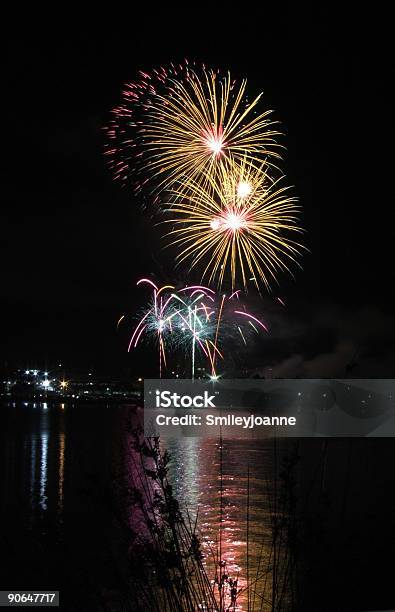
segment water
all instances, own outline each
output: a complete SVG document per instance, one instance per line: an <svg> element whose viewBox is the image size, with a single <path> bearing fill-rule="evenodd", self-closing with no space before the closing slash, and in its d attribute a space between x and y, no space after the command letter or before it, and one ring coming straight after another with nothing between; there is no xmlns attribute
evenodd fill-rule
<svg viewBox="0 0 395 612"><path fill-rule="evenodd" d="M0 404L0 550L2 554L1 589L61 590L62 610L122 610L116 603L129 570L124 561L126 556L116 512L130 513L128 502L119 497L116 508L113 494L120 473L126 472L130 461L128 425L136 418L137 408L132 406L83 405L11 402ZM392 439L318 440L299 441L300 460L297 471L299 503L308 528L303 532L298 528L301 593L307 600L302 610L333 610L341 596L345 609L392 609L395 603L391 574L393 565L385 560L395 548L394 443ZM166 443L173 458L170 468L170 476L182 507L188 507L192 515L198 511L200 532L206 557L207 571L214 577L215 569L211 555L219 546L218 533L222 525L221 556L227 563L227 571L244 585L248 571L250 580L262 573L259 591L264 587L263 573L272 563L271 501L273 497L273 442L261 440L224 440L221 447L218 439L190 438ZM249 562L247 567L247 501L249 491ZM240 597L240 610L246 610L246 597ZM223 494L222 523L220 498L221 482ZM260 609L260 598L256 595L255 608ZM270 599L270 583L266 592Z"/></svg>
<svg viewBox="0 0 395 612"><path fill-rule="evenodd" d="M239 588L245 588L247 576L247 540L249 544L248 554L250 578L255 577L261 555L263 565L267 564L271 548L271 510L270 497L273 456L272 443L260 440L241 440L188 438L167 443L167 447L174 459L170 472L170 476L174 486L176 496L191 512L194 517L198 511L201 538L206 555L209 574L214 575L214 558L221 547L221 559L226 562L227 571L233 578L237 577L239 581ZM245 597L240 596L239 601L241 611ZM258 583L262 588L262 580Z"/></svg>
<svg viewBox="0 0 395 612"><path fill-rule="evenodd" d="M21 576L23 588L58 588L72 589L78 600L78 591L92 582L98 591L112 590L105 585L108 581L105 550L113 536L113 510L109 501L116 476L129 461L128 424L135 418L137 408L130 406L82 405L10 402L1 406L1 496L2 548L11 551L7 578L12 582L15 575ZM239 587L245 586L247 571L247 510L249 518L249 567L250 577L257 570L259 557L268 558L270 547L270 507L268 496L272 466L272 448L270 442L259 440L224 440L221 446L218 439L188 439L167 442L167 447L172 456L170 475L175 494L182 508L188 508L192 516L199 515L199 526L209 574L213 579L215 574L214 554L221 548L221 558L226 561L228 574L239 579ZM63 560L71 558L73 567L64 568ZM245 597L241 595L239 610L243 609ZM222 516L222 531L219 539L220 517ZM221 509L221 481L223 501ZM247 491L250 505L247 509Z"/></svg>

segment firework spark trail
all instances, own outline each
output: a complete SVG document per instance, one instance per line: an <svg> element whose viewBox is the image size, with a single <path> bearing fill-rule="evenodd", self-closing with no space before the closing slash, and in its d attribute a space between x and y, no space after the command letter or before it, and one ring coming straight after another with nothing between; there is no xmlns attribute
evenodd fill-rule
<svg viewBox="0 0 395 612"><path fill-rule="evenodd" d="M125 315L121 315L118 320L117 323L117 327L116 325L117 329L118 329L120 325L125 318Z"/></svg>
<svg viewBox="0 0 395 612"><path fill-rule="evenodd" d="M260 294L262 287L268 290L282 272L290 272L305 247L293 238L302 232L299 226L300 207L283 184L283 177L277 165L282 147L278 141L277 122L272 120L272 110L261 109L262 95L248 99L246 78L236 83L229 74L185 63L140 73L137 81L125 85L120 105L115 108L107 129L107 143L105 153L115 181L131 186L134 193L156 205L155 212L162 215L160 221L169 224L168 243L178 248L177 263L189 264L190 269L200 269L202 283L231 287L230 295L221 294L202 284L176 288L172 285L158 286L148 278L140 279L136 285L149 285L151 297L131 335L128 350L133 350L146 341L153 341L158 348L160 378L170 367L169 355L182 349L191 359L191 378L195 378L196 363L206 362L213 380L218 378L217 363L224 358L227 340L238 338L246 346L251 335L269 332L266 323L246 310L239 285L245 289L251 280ZM117 330L126 317L122 314L117 323ZM278 296L277 300L283 307L286 303Z"/></svg>
<svg viewBox="0 0 395 612"><path fill-rule="evenodd" d="M174 190L175 198L169 208L172 218L163 222L172 224L172 229L168 232L169 244L175 245L180 251L177 257L178 263L189 261L191 269L202 265L202 280L207 278L208 284L215 283L221 287L226 274L230 274L233 289L238 282L247 287L248 276L252 276L258 291L261 283L269 290L271 281L277 281L278 272L285 271L292 273L286 260L297 263L297 259L304 247L289 236L293 233L301 233L298 223L299 206L295 197L288 196L289 187L282 185L283 176L273 181L269 179L266 166L258 170L244 161L242 165L232 164L231 169L215 178L209 177L211 188L206 191L200 183L190 182L188 198L184 196L184 189Z"/></svg>
<svg viewBox="0 0 395 612"><path fill-rule="evenodd" d="M290 235L301 231L298 227L299 207L283 185L279 170L274 164L282 147L277 141L278 132L270 110L260 110L262 94L248 100L246 78L238 83L228 74L185 62L155 69L148 73L140 71L138 79L125 85L121 104L113 109L112 119L106 129L108 139L106 153L115 179L124 183L133 181L135 193L147 186L152 200L172 211L172 219L166 220L174 225L171 233L172 243L179 248L178 263L189 261L191 268L202 268L202 279L208 284L216 283L220 287L229 273L233 289L238 283L247 288L248 277L252 277L258 290L263 286L268 290L280 271L291 272L289 264L297 262L303 246ZM164 211L162 206L155 209Z"/></svg>
<svg viewBox="0 0 395 612"><path fill-rule="evenodd" d="M215 340L214 345L217 346L218 342L218 336L222 315L224 302L227 296L223 295L222 298L218 316L217 319L217 324L215 334ZM215 374L215 356L213 356L213 365L212 376L216 375Z"/></svg>
<svg viewBox="0 0 395 612"><path fill-rule="evenodd" d="M109 167L113 175L113 179L123 185L129 185L134 193L139 193L146 186L149 181L142 171L145 165L143 158L143 151L140 145L140 138L139 134L142 124L142 117L151 103L152 98L156 96L159 91L166 91L170 78L186 78L189 70L188 62L178 65L170 64L167 68L163 67L154 70L150 73L139 71L137 79L133 82L126 83L122 92L122 100L112 111L112 117L107 126L103 128L106 134L107 140L104 151Z"/></svg>
<svg viewBox="0 0 395 612"><path fill-rule="evenodd" d="M248 159L254 165L280 157L280 146L276 139L279 134L271 117L272 110L259 111L262 93L249 102L246 93L247 82L244 78L239 85L231 78L230 73L222 74L218 71L207 69L203 66L190 65L186 59L182 64L162 67L149 73L140 72L137 81L126 84L122 93L122 102L112 110L112 118L105 130L107 134L105 153L114 179L124 184L131 184L136 194L148 185L149 193L156 193L155 202L159 201L158 194L172 186L181 179L184 189L188 189L190 181L200 183L209 189L207 176L214 175L219 171L224 171L232 160Z"/></svg>
<svg viewBox="0 0 395 612"><path fill-rule="evenodd" d="M216 367L217 359L225 359L221 346L227 338L235 337L236 333L246 345L247 328L243 334L242 326L246 324L252 325L257 334L258 330L253 321L257 322L266 332L267 328L262 321L247 311L240 300L240 290L236 290L229 296L216 294L212 289L200 285L188 286L176 291L173 285L158 286L148 279L141 279L137 284L147 284L153 292L148 305L134 329L129 342L128 350L135 349L141 342L143 338L152 339L157 343L159 356L159 376L162 377L164 371L168 366L168 353L177 351L180 347L191 353L191 374L194 379L197 350L203 358L208 360L211 376L217 376ZM238 309L233 308L236 299Z"/></svg>
<svg viewBox="0 0 395 612"><path fill-rule="evenodd" d="M247 313L242 311L238 311L234 310L235 314L240 314L238 315L246 316L255 321L260 325L261 325L266 332L268 332L268 330L266 326L258 319L249 313Z"/></svg>
<svg viewBox="0 0 395 612"><path fill-rule="evenodd" d="M250 104L246 100L246 79L238 86L234 83L229 73L223 77L216 72L203 70L201 75L192 69L186 79L181 81L172 79L166 95L159 95L154 98L147 112L147 121L142 130L144 134L144 145L151 163L149 169L159 176L159 187L167 189L182 178L183 189L188 191L190 181L201 184L207 188L209 184L207 177L227 170L229 161L246 159L259 165L270 156L280 158L278 151L279 146L275 139L279 132L270 128L274 123L269 117L272 111L268 110L254 117L253 112L263 94L258 95Z"/></svg>
<svg viewBox="0 0 395 612"><path fill-rule="evenodd" d="M129 343L129 350L137 346L144 331L150 336L156 337L159 351L159 367L160 377L162 377L163 367L167 367L167 345L175 344L176 346L183 343L182 332L189 331L192 339L193 352L194 354L196 342L202 350L203 354L207 356L207 352L205 346L196 330L197 325L203 327L198 313L204 308L197 306L197 302L205 295L205 291L209 293L209 289L202 287L194 287L194 294L197 290L199 295L194 295L193 299L185 300L172 291L176 288L172 285L165 285L159 288L156 284L148 279L141 279L136 285L146 283L153 289L153 295L149 307L140 320L134 330Z"/></svg>

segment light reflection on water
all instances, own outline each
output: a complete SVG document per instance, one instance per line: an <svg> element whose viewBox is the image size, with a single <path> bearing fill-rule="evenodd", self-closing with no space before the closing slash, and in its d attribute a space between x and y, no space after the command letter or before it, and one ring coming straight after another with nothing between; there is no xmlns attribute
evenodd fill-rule
<svg viewBox="0 0 395 612"><path fill-rule="evenodd" d="M58 511L60 515L62 515L64 499L64 482L65 460L65 432L63 431L59 433L59 444L58 465L59 463L58 472L58 481L59 485L58 496Z"/></svg>
<svg viewBox="0 0 395 612"><path fill-rule="evenodd" d="M38 584L57 585L78 594L82 592L80 576L86 586L94 578L101 589L111 572L111 562L121 556L114 536L112 507L106 506L106 495L113 485L115 468L129 464L130 453L127 449L127 428L137 410L130 406L48 404L21 401L0 404L0 543L7 556L6 570L10 576L22 576L25 586L34 575L38 579L30 588L37 588ZM390 566L385 563L388 542L393 540L393 500L390 493L392 481L393 445L392 440L334 440L330 442L307 440L300 450L301 460L297 474L297 500L307 496L311 506L307 518L314 520L314 512L327 512L323 516L328 522L327 532L313 531L314 541L300 547L300 567L304 570L304 561L317 560L315 585L308 576L302 586L320 595L322 579L326 589L336 594L344 587L343 578L354 587L350 593L362 602L366 593L376 596L378 580L384 573L390 585ZM273 449L271 441L224 439L222 451L223 522L220 524L221 450L218 439L185 438L165 443L174 460L170 465L170 475L177 498L194 513L199 512L199 527L207 558L207 568L212 577L215 573L209 549L216 551L221 524L222 530L222 557L228 561L230 575L239 572L240 585L244 584L247 576L247 512L248 466L250 471L249 554L249 578L254 580L257 570L262 573L273 565L270 518L272 498ZM270 611L270 591L268 587L268 603L261 607L261 600L256 595L254 611ZM364 559L376 559L374 579ZM103 550L108 541L115 547L108 553ZM394 594L383 587L388 602ZM247 609L245 598L240 601L243 612ZM125 512L130 512L130 504L124 502Z"/></svg>
<svg viewBox="0 0 395 612"><path fill-rule="evenodd" d="M269 563L271 542L269 487L273 465L272 454L272 445L270 441L256 440L225 439L221 442L215 439L184 438L166 442L166 447L169 451L173 460L170 465L170 478L174 485L174 492L181 505L187 508L195 517L198 512L200 535L206 557L207 569L210 577L214 577L219 556L226 564L227 573L234 579L238 578L238 588L245 589L247 582L247 539L248 541L248 561L249 581L256 579L257 569ZM238 610L246 610L246 597L240 594ZM256 591L263 590L263 580L259 580ZM221 479L222 481L222 522L221 519ZM221 476L221 456L222 458L222 479Z"/></svg>
<svg viewBox="0 0 395 612"><path fill-rule="evenodd" d="M48 468L48 445L49 433L45 431L40 436L41 449L40 447L40 487L39 504L42 510L47 510L47 499L48 501L47 492Z"/></svg>
<svg viewBox="0 0 395 612"><path fill-rule="evenodd" d="M64 489L66 462L65 450L66 446L66 432L64 431L62 418L58 414L58 407L50 405L46 402L12 402L5 406L12 409L3 431L2 442L6 452L1 467L6 488L4 498L11 509L14 505L16 510L26 517L29 524L34 523L37 516L43 517L57 513L59 522L61 521L64 507ZM4 413L1 413L2 421L4 427ZM28 505L23 501L28 499Z"/></svg>
<svg viewBox="0 0 395 612"><path fill-rule="evenodd" d="M0 434L5 460L0 467L5 480L3 500L0 506L12 508L23 501L25 517L32 531L42 532L44 523L46 532L52 527L56 534L48 537L62 538L65 516L81 508L79 489L85 486L84 472L97 475L96 487L106 486L116 455L118 463L128 464L130 453L119 441L127 440L126 427L130 420L130 408L123 406L118 412L115 407L73 406L57 404L23 402L7 406L6 428ZM270 552L270 506L268 492L272 469L272 447L269 440L223 440L221 447L218 439L185 438L166 442L166 447L172 457L169 475L182 508L187 508L193 518L198 513L198 525L209 576L214 579L218 560L218 551L221 547L220 558L226 562L226 571L233 579L238 578L239 589L245 587L247 576L247 510L249 517L249 563L250 579L255 576L261 554L263 554L262 564L268 563ZM245 598L241 597L239 610L245 610ZM221 484L222 488L222 522L221 517ZM249 508L246 506L249 488ZM109 422L115 433L111 433Z"/></svg>

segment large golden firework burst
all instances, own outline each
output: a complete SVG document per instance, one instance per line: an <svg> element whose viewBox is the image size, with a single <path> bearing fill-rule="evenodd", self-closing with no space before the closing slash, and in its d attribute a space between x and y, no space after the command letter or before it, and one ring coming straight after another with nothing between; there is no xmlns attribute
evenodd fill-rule
<svg viewBox="0 0 395 612"><path fill-rule="evenodd" d="M145 117L139 129L140 140L143 146L143 155L147 162L146 168L155 176L158 190L170 189L176 183L181 186L184 193L198 185L207 190L215 179L218 172L222 173L231 163L247 159L253 165L261 165L263 160L280 157L279 151L281 147L275 139L281 133L274 127L277 122L271 119L271 109L259 113L257 109L262 93L249 102L246 96L246 79L238 86L232 79L229 73L222 77L215 71L203 70L200 78L195 70L190 70L185 78L180 80L170 79L166 94L153 96L145 109Z"/></svg>
<svg viewBox="0 0 395 612"><path fill-rule="evenodd" d="M183 187L173 189L170 210L173 217L167 221L173 226L169 233L171 243L181 249L177 258L179 262L189 261L191 268L202 266L202 279L220 286L229 272L233 288L241 281L245 288L250 280L259 288L263 283L268 290L272 281L276 281L279 271L290 271L289 263L296 262L303 246L292 238L293 234L302 232L298 225L298 215L300 208L295 197L289 196L289 187L283 185L283 177L273 180L269 178L267 165L257 167L244 157L241 163L233 163L215 175L207 178L207 188L194 179L189 180L187 196Z"/></svg>

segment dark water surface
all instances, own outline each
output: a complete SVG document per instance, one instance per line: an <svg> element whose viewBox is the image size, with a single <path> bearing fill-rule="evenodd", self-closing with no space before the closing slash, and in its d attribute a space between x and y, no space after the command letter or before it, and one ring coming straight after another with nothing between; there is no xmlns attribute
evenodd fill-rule
<svg viewBox="0 0 395 612"><path fill-rule="evenodd" d="M122 570L117 563L113 491L117 476L129 462L127 426L136 416L137 407L131 406L82 405L10 402L0 405L0 547L2 558L1 589L56 589L61 591L62 608L73 610L116 610L112 603L119 587ZM391 578L393 563L387 561L395 552L394 440L307 440L298 442L298 506L301 516L299 546L302 599L306 598L305 610L362 610L394 607L395 595ZM224 440L222 444L216 439L191 438L166 442L173 459L169 474L182 507L187 506L194 517L197 510L208 570L212 571L210 552L218 546L222 463L223 516L221 547L230 574L239 577L241 587L245 582L247 571L247 489L249 493L249 570L251 579L260 563L270 565L271 532L270 527L273 462L273 442L260 440ZM242 597L240 610L247 609Z"/></svg>
<svg viewBox="0 0 395 612"><path fill-rule="evenodd" d="M136 406L80 405L20 402L1 405L1 516L2 520L1 547L8 559L6 574L2 581L4 588L66 589L77 597L91 589L112 592L111 578L115 568L107 568L112 525L112 493L115 475L125 471L130 458L127 425L136 418ZM247 509L247 488L249 488L249 561L251 568L257 567L263 541L270 539L270 516L267 492L270 480L272 458L270 444L260 441L237 440L220 442L215 439L190 438L166 443L173 458L169 473L182 508L188 508L192 517L199 513L199 525L208 567L214 579L214 554L219 545L221 471L220 466L222 456L222 521L221 558L226 561L229 574L239 578L240 587L245 586L246 573ZM247 479L247 465L251 472Z"/></svg>

